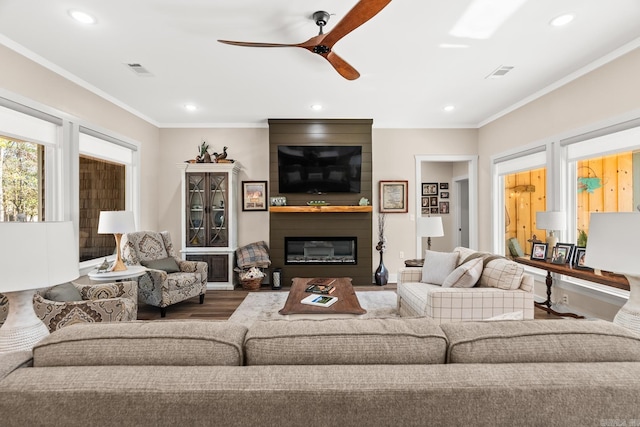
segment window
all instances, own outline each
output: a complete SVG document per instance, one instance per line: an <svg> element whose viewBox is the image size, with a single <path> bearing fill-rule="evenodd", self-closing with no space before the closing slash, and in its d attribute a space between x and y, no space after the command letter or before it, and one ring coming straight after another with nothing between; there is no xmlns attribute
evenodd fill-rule
<svg viewBox="0 0 640 427"><path fill-rule="evenodd" d="M603 135L598 135L571 143L565 143L568 163L567 171L571 202L568 207L569 229L569 237L580 246L586 246L588 236L590 213L595 212L633 212L640 203L640 146L638 142L640 137L640 128L636 127L619 131L614 130Z"/></svg>
<svg viewBox="0 0 640 427"><path fill-rule="evenodd" d="M497 203L493 217L494 233L494 252L498 254L516 255L519 247L521 254L529 254L534 236L538 239L544 241L545 231L537 229L535 224L536 212L546 210L547 177L546 160L546 146L540 146L528 150L494 159L493 164L494 186Z"/></svg>
<svg viewBox="0 0 640 427"><path fill-rule="evenodd" d="M125 142L85 127L81 127L79 138L79 244L79 258L80 262L108 256L115 253L115 240L112 235L97 234L100 211L133 210L131 197L133 180L132 175L135 147Z"/></svg>
<svg viewBox="0 0 640 427"><path fill-rule="evenodd" d="M44 151L43 146L39 144L20 141L0 136L0 221L16 221L29 222L44 221Z"/></svg>

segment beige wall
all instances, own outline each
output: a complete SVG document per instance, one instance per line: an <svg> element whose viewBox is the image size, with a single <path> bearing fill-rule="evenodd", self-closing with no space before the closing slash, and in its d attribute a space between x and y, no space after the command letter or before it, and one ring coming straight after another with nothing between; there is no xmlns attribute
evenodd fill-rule
<svg viewBox="0 0 640 427"><path fill-rule="evenodd" d="M0 84L3 89L77 118L86 126L95 125L111 131L119 135L139 142L141 158L140 176L141 182L140 221L139 228L155 229L159 223L155 203L158 188L156 177L157 173L158 145L159 133L158 128L104 99L13 51L0 44Z"/></svg>

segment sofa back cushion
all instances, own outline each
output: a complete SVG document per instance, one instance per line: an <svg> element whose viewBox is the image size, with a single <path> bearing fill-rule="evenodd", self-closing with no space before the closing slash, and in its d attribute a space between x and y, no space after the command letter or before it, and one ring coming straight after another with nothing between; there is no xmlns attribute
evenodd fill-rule
<svg viewBox="0 0 640 427"><path fill-rule="evenodd" d="M514 290L520 288L524 273L524 266L506 258L488 253L482 253L463 247L458 247L453 250L458 254L458 265L462 264L474 258L479 257L483 258L484 267L479 282L479 286L499 288L505 290Z"/></svg>
<svg viewBox="0 0 640 427"><path fill-rule="evenodd" d="M243 343L247 329L245 326L226 322L206 321L172 321L152 322L137 321L133 322L91 323L73 325L56 331L38 343L33 350L34 367L53 366L143 365L180 366L209 365L239 366L243 364Z"/></svg>
<svg viewBox="0 0 640 427"><path fill-rule="evenodd" d="M558 319L538 321L504 321L449 323L440 325L449 340L447 363L506 363L617 362L640 361L640 337L628 330L612 323L599 320L590 321Z"/></svg>
<svg viewBox="0 0 640 427"><path fill-rule="evenodd" d="M345 364L353 365L370 364L444 364L447 343L444 334L438 325L427 319L345 319L260 321L255 323L250 327L245 340L246 365L322 365Z"/></svg>

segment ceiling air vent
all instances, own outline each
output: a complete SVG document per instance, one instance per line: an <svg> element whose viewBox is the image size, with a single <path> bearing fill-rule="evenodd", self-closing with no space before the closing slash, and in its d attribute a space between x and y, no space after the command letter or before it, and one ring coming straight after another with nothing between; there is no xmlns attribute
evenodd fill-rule
<svg viewBox="0 0 640 427"><path fill-rule="evenodd" d="M511 66L506 66L502 65L493 71L487 76L484 78L489 79L500 78L507 74L509 72L515 67Z"/></svg>
<svg viewBox="0 0 640 427"><path fill-rule="evenodd" d="M129 64L125 64L129 69L137 75L143 77L150 77L154 75L148 71L145 67L138 63L127 63Z"/></svg>

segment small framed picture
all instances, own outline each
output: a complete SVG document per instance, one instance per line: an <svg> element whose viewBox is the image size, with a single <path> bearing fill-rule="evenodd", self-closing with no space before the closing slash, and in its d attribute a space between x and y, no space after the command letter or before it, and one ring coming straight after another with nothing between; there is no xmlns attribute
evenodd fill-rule
<svg viewBox="0 0 640 427"><path fill-rule="evenodd" d="M423 214L427 214L427 215L431 213L429 207L424 207L421 209L421 213Z"/></svg>
<svg viewBox="0 0 640 427"><path fill-rule="evenodd" d="M574 246L576 245L569 243L558 243L557 242L556 247L561 248L566 248L567 252L565 256L565 262L571 264L573 258L574 252Z"/></svg>
<svg viewBox="0 0 640 427"><path fill-rule="evenodd" d="M242 181L242 202L243 200L242 209L244 211L267 211L267 181Z"/></svg>
<svg viewBox="0 0 640 427"><path fill-rule="evenodd" d="M551 263L564 265L567 262L568 254L570 251L569 247L556 245L552 250Z"/></svg>
<svg viewBox="0 0 640 427"><path fill-rule="evenodd" d="M430 206L438 206L438 200L437 196L431 196L429 197L430 201Z"/></svg>
<svg viewBox="0 0 640 427"><path fill-rule="evenodd" d="M449 184L447 183L440 183L439 186L440 189L443 190L448 190L449 188Z"/></svg>
<svg viewBox="0 0 640 427"><path fill-rule="evenodd" d="M422 183L422 196L438 195L438 184L436 183Z"/></svg>
<svg viewBox="0 0 640 427"><path fill-rule="evenodd" d="M546 260L547 244L548 243L535 243L532 245L532 249L530 259L535 260L539 260L544 261Z"/></svg>
<svg viewBox="0 0 640 427"><path fill-rule="evenodd" d="M443 199L449 199L449 193L448 191L446 192L440 192L440 198Z"/></svg>
<svg viewBox="0 0 640 427"><path fill-rule="evenodd" d="M421 202L422 202L421 206L424 207L429 207L430 203L429 197L422 197Z"/></svg>
<svg viewBox="0 0 640 427"><path fill-rule="evenodd" d="M584 247L576 247L575 249L575 253L573 259L573 266L574 268L591 270L592 269L585 265L585 260L586 248Z"/></svg>
<svg viewBox="0 0 640 427"><path fill-rule="evenodd" d="M430 208L430 214L439 214L439 208L437 207L434 207Z"/></svg>
<svg viewBox="0 0 640 427"><path fill-rule="evenodd" d="M408 212L408 181L405 180L401 181L396 181L384 180L379 182L380 205L379 210L382 213L404 213Z"/></svg>
<svg viewBox="0 0 640 427"><path fill-rule="evenodd" d="M448 214L449 212L449 202L440 202L439 205L439 213L442 214Z"/></svg>

